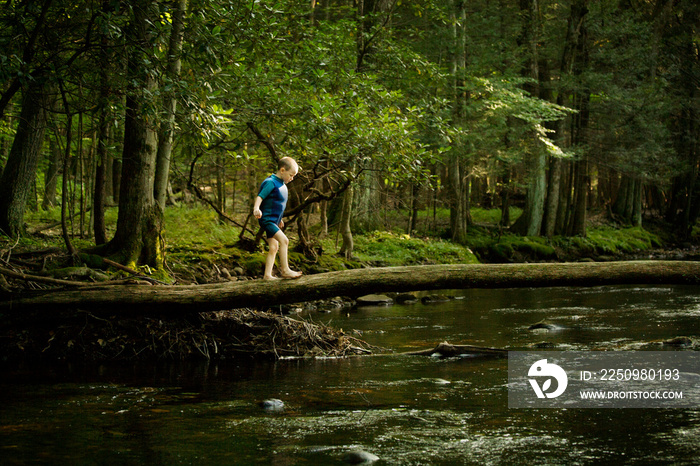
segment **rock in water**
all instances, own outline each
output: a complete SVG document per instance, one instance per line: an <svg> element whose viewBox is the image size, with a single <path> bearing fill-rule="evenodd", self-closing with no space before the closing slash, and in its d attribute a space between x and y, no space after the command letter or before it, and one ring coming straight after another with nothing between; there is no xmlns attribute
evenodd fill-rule
<svg viewBox="0 0 700 466"><path fill-rule="evenodd" d="M553 330L558 328L557 326L545 320L536 323L529 326L527 330L533 330L542 329Z"/></svg>
<svg viewBox="0 0 700 466"><path fill-rule="evenodd" d="M283 401L278 399L267 399L260 402L260 406L267 412L279 412L284 411L285 406Z"/></svg>
<svg viewBox="0 0 700 466"><path fill-rule="evenodd" d="M375 462L381 459L377 456L368 452L360 450L355 451L351 451L345 454L343 458L343 461L350 464L366 464Z"/></svg>
<svg viewBox="0 0 700 466"><path fill-rule="evenodd" d="M389 305L393 304L393 300L389 297L385 295L379 294L371 294L364 296L360 297L356 299L357 306L364 306Z"/></svg>
<svg viewBox="0 0 700 466"><path fill-rule="evenodd" d="M412 304L417 302L418 298L414 295L410 293L402 293L397 295L395 299L397 303L402 304Z"/></svg>
<svg viewBox="0 0 700 466"><path fill-rule="evenodd" d="M663 345L674 346L689 346L693 344L693 340L688 337L683 336L679 336L663 341Z"/></svg>
<svg viewBox="0 0 700 466"><path fill-rule="evenodd" d="M441 303L450 301L450 300L449 296L443 295L426 295L428 296L423 296L421 299L422 304L430 304Z"/></svg>
<svg viewBox="0 0 700 466"><path fill-rule="evenodd" d="M550 342L539 342L531 345L530 346L530 347L538 349L550 349L555 348L558 346L554 343Z"/></svg>

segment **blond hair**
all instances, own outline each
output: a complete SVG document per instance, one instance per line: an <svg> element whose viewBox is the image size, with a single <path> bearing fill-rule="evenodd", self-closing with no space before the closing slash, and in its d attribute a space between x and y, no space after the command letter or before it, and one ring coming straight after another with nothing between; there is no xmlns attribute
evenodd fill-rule
<svg viewBox="0 0 700 466"><path fill-rule="evenodd" d="M296 161L291 157L284 157L278 160L278 170L283 168L288 171L296 167L298 172L299 171L301 170Z"/></svg>

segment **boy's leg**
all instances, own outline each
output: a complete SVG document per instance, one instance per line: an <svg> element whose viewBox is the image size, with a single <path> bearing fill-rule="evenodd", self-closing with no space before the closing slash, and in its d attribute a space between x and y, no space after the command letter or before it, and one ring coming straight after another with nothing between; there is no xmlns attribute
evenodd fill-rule
<svg viewBox="0 0 700 466"><path fill-rule="evenodd" d="M275 260L279 247L279 242L274 238L267 238L268 248L268 252L266 256L266 259L264 275L263 279L272 279L277 278L272 275Z"/></svg>
<svg viewBox="0 0 700 466"><path fill-rule="evenodd" d="M276 233L272 239L276 240L279 246L280 264L280 272L283 277L288 278L296 278L301 276L303 274L300 272L291 270L289 266L288 259L288 249L289 241L285 234L281 230Z"/></svg>

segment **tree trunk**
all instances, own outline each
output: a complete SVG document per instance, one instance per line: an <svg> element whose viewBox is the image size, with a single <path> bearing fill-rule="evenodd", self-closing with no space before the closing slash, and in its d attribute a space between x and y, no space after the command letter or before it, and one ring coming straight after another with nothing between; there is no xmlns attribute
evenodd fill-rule
<svg viewBox="0 0 700 466"><path fill-rule="evenodd" d="M114 159L112 162L112 184L113 202L118 205L120 202L120 190L122 175L122 163L121 159Z"/></svg>
<svg viewBox="0 0 700 466"><path fill-rule="evenodd" d="M351 258L354 250L354 245L351 227L352 208L353 200L353 193L354 189L352 185L349 185L344 194L343 199L341 217L339 227L339 231L342 236L342 245L339 254L347 258Z"/></svg>
<svg viewBox="0 0 700 466"><path fill-rule="evenodd" d="M20 59L24 64L23 69L36 70L35 74L16 73L9 84L0 90L0 119L5 118L5 111L10 104L16 92L20 90L24 81L31 82L35 84L40 80L43 79L38 70L45 69L43 65L36 63L35 58L38 48L37 43L41 34L45 33L48 13L53 0L43 0L40 10L36 2L23 2L20 4L14 4L6 3L5 9L14 10L14 14L21 17L25 15L30 16L32 10L39 15L35 17L35 23L32 31L22 30L22 36L26 35L27 42L22 52L22 57L16 56L15 59ZM20 7L24 7L24 11L20 11ZM12 34L9 30L6 33Z"/></svg>
<svg viewBox="0 0 700 466"><path fill-rule="evenodd" d="M547 190L546 181L546 155L533 135L532 148L528 157L528 185L524 209L522 214L515 223L511 229L517 233L528 236L540 236L545 207L545 199ZM533 96L539 96L539 70L538 45L540 34L540 14L538 0L520 0L520 10L524 17L522 37L519 41L526 46L528 51L526 68L522 71L523 75L532 79L533 83L524 87Z"/></svg>
<svg viewBox="0 0 700 466"><path fill-rule="evenodd" d="M542 234L550 238L555 234L557 214L560 207L560 191L562 167L562 161L560 157L554 156L549 156L548 161L547 188L544 215L542 229ZM552 79L550 71L550 62L546 58L542 58L538 69L539 77L539 82L540 98L546 101L555 102L559 96L555 96L551 83ZM545 126L554 133L554 142L559 146L563 146L565 142L563 135L562 119L555 122L546 122Z"/></svg>
<svg viewBox="0 0 700 466"><path fill-rule="evenodd" d="M586 33L584 21L588 12L587 5L588 0L574 0L571 6L570 13L568 20L566 37L560 63L560 83L565 80L572 81L582 72L583 66L587 61L585 45ZM572 171L574 164L567 162L560 162L559 189L560 193L556 212L549 211L544 233L549 235L553 228L553 234L570 234L573 217L573 212L576 208L576 180ZM583 131L579 131L575 134L576 128L585 129L581 122L587 123L587 113L585 118L579 116L575 118L570 116L560 122L557 126L557 141L562 146L566 145L572 146L581 141L583 136ZM582 100L568 85L560 84L556 99L558 105L574 108L583 113L580 107ZM565 143L565 126L567 122L570 131L567 145ZM553 227L550 218L555 219ZM549 194L555 192L553 186ZM549 202L555 201L549 197ZM581 212L585 215L585 210Z"/></svg>
<svg viewBox="0 0 700 466"><path fill-rule="evenodd" d="M643 184L641 180L636 180L634 195L634 200L632 218L632 222L633 226L638 227L642 227L643 205Z"/></svg>
<svg viewBox="0 0 700 466"><path fill-rule="evenodd" d="M49 163L45 175L44 197L42 203L42 209L47 210L56 205L57 181L59 170L59 165L61 162L61 150L52 137L49 150Z"/></svg>
<svg viewBox="0 0 700 466"><path fill-rule="evenodd" d="M544 214L545 198L547 189L546 184L546 155L538 149L536 153L531 155L530 163L533 168L529 175L529 181L526 199L526 204L522 214L511 228L516 233L527 236L539 236L541 231Z"/></svg>
<svg viewBox="0 0 700 466"><path fill-rule="evenodd" d="M106 160L108 156L106 145L108 141L103 139L108 129L102 120L106 117L100 116L100 126L99 130L101 134L98 143L97 158L96 162L93 204L94 234L95 244L100 245L107 243L106 223L105 225L106 171L107 165Z"/></svg>
<svg viewBox="0 0 700 466"><path fill-rule="evenodd" d="M304 276L298 279L271 282L262 280L242 281L203 285L171 286L91 286L73 290L45 292L39 295L23 296L0 302L0 313L23 313L28 310L49 313L64 309L72 310L77 309L125 314L161 313L170 315L309 301L337 296L359 296L370 293L447 289L615 285L626 284L700 284L700 262L688 261L631 261L626 262L576 263L484 264L435 265L357 269Z"/></svg>
<svg viewBox="0 0 700 466"><path fill-rule="evenodd" d="M464 203L464 191L462 188L462 163L458 154L453 153L449 158L449 165L448 169L450 196L450 224L452 241L462 244L466 243L467 237L467 225L465 208Z"/></svg>
<svg viewBox="0 0 700 466"><path fill-rule="evenodd" d="M502 174L498 176L494 185L500 189L499 198L500 196L501 218L498 224L500 228L509 228L511 225L510 209L511 205L511 170L500 162L499 165L503 165L502 169Z"/></svg>
<svg viewBox="0 0 700 466"><path fill-rule="evenodd" d="M319 238L325 238L328 234L328 217L327 213L329 202L327 201L321 201L319 204L319 209L321 230L319 234Z"/></svg>
<svg viewBox="0 0 700 466"><path fill-rule="evenodd" d="M44 86L40 83L34 81L27 89L24 96L20 118L13 144L0 180L0 230L12 237L22 234L24 213L36 173L38 162L42 149L46 124L46 98Z"/></svg>
<svg viewBox="0 0 700 466"><path fill-rule="evenodd" d="M557 213L559 209L562 163L560 158L553 157L550 161L550 168L547 198L546 212L543 231L546 237L550 238L555 234L557 217Z"/></svg>
<svg viewBox="0 0 700 466"><path fill-rule="evenodd" d="M410 210L408 228L407 234L411 235L416 231L417 227L417 221L419 210L420 204L419 206L420 187L413 182L411 182L410 190L411 194L410 199Z"/></svg>
<svg viewBox="0 0 700 466"><path fill-rule="evenodd" d="M700 125L698 121L698 114L697 103L699 95L697 81L697 71L699 64L697 49L697 25L700 21L700 11L696 8L684 8L683 14L677 16L674 27L678 30L676 34L679 72L678 77L673 83L677 93L685 102L678 111L675 120L672 124L674 128L674 146L686 168L686 172L679 176L674 182L674 197L669 217L677 227L677 233L680 239L686 240L691 236L698 210L693 204L700 201L700 195L697 191L700 187L700 175L699 171L700 159L700 153L697 142L700 138Z"/></svg>
<svg viewBox="0 0 700 466"><path fill-rule="evenodd" d="M612 209L613 214L617 216L616 219L635 226L641 226L642 214L642 204L643 184L641 180L628 177L627 175L622 175L620 186L614 203Z"/></svg>
<svg viewBox="0 0 700 466"><path fill-rule="evenodd" d="M588 162L584 160L575 162L574 188L574 201L569 233L570 236L586 236L586 222L587 202L590 186Z"/></svg>
<svg viewBox="0 0 700 466"><path fill-rule="evenodd" d="M165 112L166 116L160 127L159 142L157 155L155 181L154 183L155 199L161 210L164 210L167 194L169 169L173 144L173 137L175 122L176 107L177 101L173 93L165 97ZM187 0L176 0L172 18L172 28L169 43L168 56L167 79L174 83L179 79L181 67L181 55L184 36L184 17L187 7Z"/></svg>
<svg viewBox="0 0 700 466"><path fill-rule="evenodd" d="M66 122L66 128L65 132L66 136L65 147L63 158L61 204L61 224L62 236L67 249L71 257L74 257L78 254L71 242L67 224L68 218L68 182L70 170L72 138L72 127L73 115L68 110L67 98L62 85L61 92L63 101L64 109L67 115Z"/></svg>
<svg viewBox="0 0 700 466"><path fill-rule="evenodd" d="M453 0L451 12L453 50L451 68L451 73L453 77L452 86L452 117L454 126L464 126L466 117L466 97L464 87L464 77L466 66L466 37L465 32L466 8L464 0ZM448 187L450 191L449 199L450 203L450 221L451 237L453 241L462 244L466 243L468 226L468 205L465 169L463 160L464 156L464 147L452 149L448 159Z"/></svg>
<svg viewBox="0 0 700 466"><path fill-rule="evenodd" d="M100 39L100 67L99 74L100 78L99 101L99 117L97 141L97 152L93 201L94 236L96 245L101 245L107 243L107 237L105 219L105 214L107 190L107 171L111 164L107 161L110 157L108 149L110 141L110 125L112 118L110 97L112 93L109 70L112 59L112 44L107 33L102 33ZM103 0L102 9L106 18L112 13L109 0Z"/></svg>
<svg viewBox="0 0 700 466"><path fill-rule="evenodd" d="M571 199L571 182L572 184L571 169L572 163L568 161L562 161L559 197L560 195L559 207L557 211L554 234L565 234L569 211L572 204Z"/></svg>
<svg viewBox="0 0 700 466"><path fill-rule="evenodd" d="M365 171L359 176L354 184L354 190L352 212L353 210L352 224L356 231L364 231L369 232L381 229L381 223L380 208L383 204L380 199L381 188L376 172L370 169Z"/></svg>
<svg viewBox="0 0 700 466"><path fill-rule="evenodd" d="M216 173L216 197L215 201L218 209L221 213L226 213L226 192L225 188L226 182L226 175L225 164L226 158L222 152L217 150L215 171ZM219 221L223 223L225 219L220 214ZM159 204L164 210L164 204Z"/></svg>
<svg viewBox="0 0 700 466"><path fill-rule="evenodd" d="M147 108L147 95L152 95L155 88L155 82L149 69L145 69L143 63L147 61L146 51L149 45L153 27L147 12L152 6L152 2L133 2L134 19L130 29L131 39L136 43L129 58L128 69L129 81L138 83L137 88L131 89L126 98L126 112L118 220L115 236L104 251L118 259L117 261L131 268L137 268L137 265L147 265L160 270L164 264L162 229L162 211L155 202L153 188L154 165L156 152L156 135L148 119Z"/></svg>

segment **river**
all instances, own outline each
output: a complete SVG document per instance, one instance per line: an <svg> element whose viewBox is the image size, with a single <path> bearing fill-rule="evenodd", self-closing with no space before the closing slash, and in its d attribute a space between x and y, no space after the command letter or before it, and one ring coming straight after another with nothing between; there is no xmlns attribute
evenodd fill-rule
<svg viewBox="0 0 700 466"><path fill-rule="evenodd" d="M0 450L1 464L269 464L282 465L343 464L346 452L359 449L379 456L378 464L652 464L656 463L693 464L700 463L700 410L689 409L508 409L507 359L461 357L444 359L419 356L386 355L343 359L288 360L256 362L245 359L198 364L160 363L81 367L66 365L5 371L0 382ZM688 286L610 287L448 291L457 298L445 303L399 305L307 314L301 317L343 328L348 333L357 330L366 342L400 352L430 348L443 341L525 351L538 342L553 344L557 350L692 350L665 347L655 341L683 335L700 341L700 288ZM265 411L258 403L269 398L283 400L284 411ZM557 325L555 330L528 330L528 326L545 318Z"/></svg>

